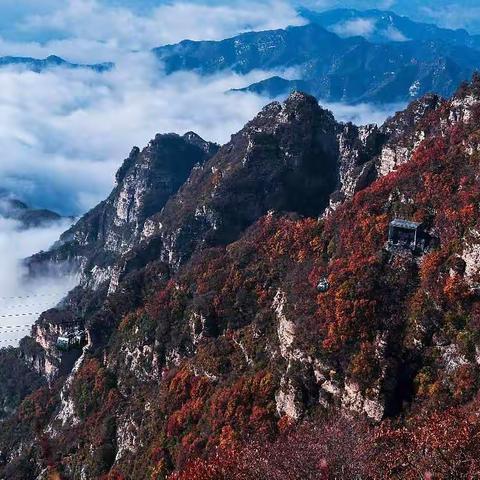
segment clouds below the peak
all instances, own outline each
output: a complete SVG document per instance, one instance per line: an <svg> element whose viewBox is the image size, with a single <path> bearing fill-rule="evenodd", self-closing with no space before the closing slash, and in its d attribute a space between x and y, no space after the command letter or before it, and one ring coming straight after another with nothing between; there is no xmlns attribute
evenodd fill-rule
<svg viewBox="0 0 480 480"><path fill-rule="evenodd" d="M344 37L361 36L369 40L380 39L388 41L401 42L407 41L408 39L403 33L392 25L382 28L377 25L377 18L357 18L350 20L344 21L332 26L331 30L339 36Z"/></svg>
<svg viewBox="0 0 480 480"><path fill-rule="evenodd" d="M405 108L405 104L401 103L396 103L380 105L374 105L366 103L352 105L341 103L332 103L320 101L320 104L333 112L337 120L343 122L352 122L357 125L365 125L374 123L378 125L382 125L386 119L397 112L402 110Z"/></svg>
<svg viewBox="0 0 480 480"><path fill-rule="evenodd" d="M148 54L131 54L123 59L112 71L100 74L89 70L53 69L40 74L15 70L0 70L0 135L4 153L0 161L0 186L36 207L51 208L65 214L80 214L105 197L112 187L114 174L134 144L143 147L156 133L195 131L206 139L224 143L262 108L269 100L247 93L226 93L229 89L240 88L279 72L253 72L245 77L228 72L205 78L192 73L181 73L165 76L154 58ZM379 110L366 106L347 107L342 105L328 105L343 119L366 123L373 121L382 122L391 109Z"/></svg>
<svg viewBox="0 0 480 480"><path fill-rule="evenodd" d="M0 217L0 256L2 268L0 270L0 349L9 345L17 345L19 340L27 335L39 315L34 314L55 306L69 290L75 285L76 279L71 277L64 277L60 279L46 276L26 283L24 277L25 272L22 263L22 259L42 249L47 249L70 224L66 222L60 222L47 227L23 230L17 222Z"/></svg>
<svg viewBox="0 0 480 480"><path fill-rule="evenodd" d="M343 37L356 36L363 36L368 38L370 36L374 33L376 28L376 24L375 19L362 18L358 18L337 24L332 29L334 32Z"/></svg>
<svg viewBox="0 0 480 480"><path fill-rule="evenodd" d="M82 212L103 198L112 186L114 173L133 145L144 146L156 132L184 132L193 130L210 140L224 142L262 107L266 100L249 94L225 94L228 89L244 86L265 76L257 71L243 78L231 73L206 78L188 73L181 73L166 77L162 74L159 66L149 55L135 54L126 58L111 72L101 74L86 70L55 69L40 74L15 70L0 70L0 125L0 140L4 148L4 154L0 160L0 186L16 194L34 205L56 209L69 214Z"/></svg>

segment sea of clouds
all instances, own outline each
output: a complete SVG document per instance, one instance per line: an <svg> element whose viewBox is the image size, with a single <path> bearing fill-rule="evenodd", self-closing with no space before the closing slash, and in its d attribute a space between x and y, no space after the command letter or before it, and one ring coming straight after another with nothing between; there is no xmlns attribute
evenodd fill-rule
<svg viewBox="0 0 480 480"><path fill-rule="evenodd" d="M254 94L228 91L233 88L241 88L278 72L256 72L243 76L228 72L205 78L191 73L178 73L168 76L161 73L161 67L150 54L128 54L110 72L100 73L91 70L58 68L41 73L18 70L0 70L0 142L3 147L3 154L0 158L0 188L8 191L33 206L53 209L65 215L79 215L103 199L113 186L114 174L134 145L142 147L157 133L171 132L184 133L192 130L208 140L224 143L263 107L268 100ZM333 110L339 120L352 120L358 123L382 122L397 106L387 106L382 109L364 105L323 104Z"/></svg>

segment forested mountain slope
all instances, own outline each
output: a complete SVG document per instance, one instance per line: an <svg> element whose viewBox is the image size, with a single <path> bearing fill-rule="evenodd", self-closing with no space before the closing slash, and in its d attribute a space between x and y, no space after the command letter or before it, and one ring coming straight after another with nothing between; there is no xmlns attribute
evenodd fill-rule
<svg viewBox="0 0 480 480"><path fill-rule="evenodd" d="M15 413L3 422L0 437L0 478L137 478L232 479L329 478L420 478L430 471L434 478L474 478L479 471L478 406L480 331L478 285L480 176L480 80L477 76L447 101L432 95L415 102L380 127L357 127L339 123L310 96L294 92L284 104L272 103L215 154L198 165L162 207L142 221L143 230L124 251L115 252L111 274L99 285L86 283L70 294L62 306L46 313L14 357L49 381L21 401ZM390 221L404 219L421 226L423 242L388 244ZM73 328L85 330L83 349L58 350L55 339Z"/></svg>

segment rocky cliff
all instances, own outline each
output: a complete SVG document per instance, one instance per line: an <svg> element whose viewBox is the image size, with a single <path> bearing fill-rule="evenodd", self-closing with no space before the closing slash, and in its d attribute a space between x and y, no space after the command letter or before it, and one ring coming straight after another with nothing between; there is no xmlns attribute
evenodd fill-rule
<svg viewBox="0 0 480 480"><path fill-rule="evenodd" d="M40 274L47 268L51 270L52 264L64 264L70 269L81 274L81 285L94 289L109 283L112 272L112 266L119 257L133 247L141 238L146 220L154 214L160 212L168 200L187 179L194 167L199 167L217 151L218 147L214 144L206 142L192 132L180 136L175 134L157 135L143 151L134 148L117 173L115 188L106 200L89 212L67 231L62 236L50 251L33 256L26 263L31 275Z"/></svg>

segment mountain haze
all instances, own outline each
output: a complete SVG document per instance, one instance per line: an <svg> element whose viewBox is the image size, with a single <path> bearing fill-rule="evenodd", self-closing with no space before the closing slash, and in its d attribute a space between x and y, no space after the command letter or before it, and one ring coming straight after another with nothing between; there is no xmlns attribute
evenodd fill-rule
<svg viewBox="0 0 480 480"><path fill-rule="evenodd" d="M84 65L67 62L67 61L55 55L52 55L44 59L39 59L28 57L20 57L8 56L0 57L0 68L21 68L35 72L40 73L49 69L62 67L63 68L75 69L82 68L93 70L100 73L107 71L113 68L113 63L106 63L91 65Z"/></svg>
<svg viewBox="0 0 480 480"><path fill-rule="evenodd" d="M388 43L394 41L400 42L407 41L418 41L423 42L438 41L458 46L463 46L476 49L480 48L480 35L471 35L464 29L455 30L437 27L437 25L413 21L407 17L398 15L394 12L375 9L368 10L344 9L336 9L323 12L318 12L302 8L298 11L306 19L344 37L362 36L375 43Z"/></svg>

